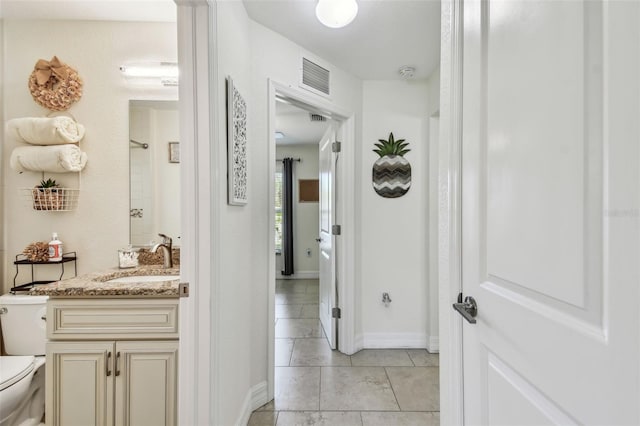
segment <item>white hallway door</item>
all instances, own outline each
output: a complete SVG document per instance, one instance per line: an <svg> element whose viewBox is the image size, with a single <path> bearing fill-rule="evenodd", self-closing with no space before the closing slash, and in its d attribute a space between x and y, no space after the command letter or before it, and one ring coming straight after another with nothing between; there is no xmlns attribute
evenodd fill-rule
<svg viewBox="0 0 640 426"><path fill-rule="evenodd" d="M332 316L332 310L336 303L336 290L335 245L335 238L332 232L332 227L335 223L335 210L334 206L335 194L335 155L332 151L332 144L335 140L335 130L331 127L323 136L319 145L319 210L319 271L320 277L319 288L319 315L322 326L332 349L336 349L336 321Z"/></svg>
<svg viewBox="0 0 640 426"><path fill-rule="evenodd" d="M639 289L640 101L640 1L589 1L473 0L464 2L463 20L462 227L462 283L464 295L475 298L478 309L475 325L462 319L463 347L464 423L501 425L583 424L606 425L640 424L640 345Z"/></svg>

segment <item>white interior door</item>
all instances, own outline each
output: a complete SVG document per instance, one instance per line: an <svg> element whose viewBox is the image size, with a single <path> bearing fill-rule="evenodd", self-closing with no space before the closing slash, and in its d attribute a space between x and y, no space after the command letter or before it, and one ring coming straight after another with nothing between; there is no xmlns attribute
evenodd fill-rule
<svg viewBox="0 0 640 426"><path fill-rule="evenodd" d="M335 161L332 149L332 144L335 140L335 131L331 127L324 135L319 144L319 193L320 197L319 208L319 273L320 277L319 304L319 314L321 322L331 348L336 349L336 321L332 316L332 310L336 303L336 283L334 243L335 238L332 232L335 215L334 211L335 189Z"/></svg>
<svg viewBox="0 0 640 426"><path fill-rule="evenodd" d="M640 46L640 3L631 1L574 1L486 0L464 2L462 189L462 293L477 300L476 325L463 320L464 416L466 424L540 425L545 424L640 424L639 276L640 112L639 60Z"/></svg>

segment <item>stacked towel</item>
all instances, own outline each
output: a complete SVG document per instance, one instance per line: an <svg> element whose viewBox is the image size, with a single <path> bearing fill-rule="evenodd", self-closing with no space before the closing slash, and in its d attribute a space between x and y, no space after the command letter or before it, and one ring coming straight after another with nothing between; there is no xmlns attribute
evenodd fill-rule
<svg viewBox="0 0 640 426"><path fill-rule="evenodd" d="M38 145L55 145L73 143L77 143L84 137L85 131L85 127L69 117L63 116L55 116L57 117L43 118L28 117L22 118L16 118L8 121L7 126L10 131L14 132L17 137L28 143Z"/></svg>
<svg viewBox="0 0 640 426"><path fill-rule="evenodd" d="M83 152L75 145L65 145L41 146L30 146L18 147L13 150L10 160L10 166L15 170L19 172L28 171L33 171L55 173L80 172L85 166L87 159L87 154Z"/></svg>

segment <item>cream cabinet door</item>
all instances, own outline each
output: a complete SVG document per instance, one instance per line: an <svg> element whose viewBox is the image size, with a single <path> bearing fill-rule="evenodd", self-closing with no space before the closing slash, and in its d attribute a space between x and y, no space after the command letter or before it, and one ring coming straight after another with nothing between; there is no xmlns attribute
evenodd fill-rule
<svg viewBox="0 0 640 426"><path fill-rule="evenodd" d="M116 365L115 369L116 381L116 401L115 424L119 426L150 426L175 425L177 421L177 363L178 341L118 341L116 345Z"/></svg>
<svg viewBox="0 0 640 426"><path fill-rule="evenodd" d="M47 346L46 381L47 385L46 400L46 423L50 426L82 426L93 425L100 426L113 425L113 402L114 374L112 370L113 364L111 358L114 352L114 342L49 342Z"/></svg>

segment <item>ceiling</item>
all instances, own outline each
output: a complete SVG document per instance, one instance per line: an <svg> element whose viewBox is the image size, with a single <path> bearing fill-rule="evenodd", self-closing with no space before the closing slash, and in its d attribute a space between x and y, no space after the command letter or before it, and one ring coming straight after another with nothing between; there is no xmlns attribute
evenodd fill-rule
<svg viewBox="0 0 640 426"><path fill-rule="evenodd" d="M284 138L276 139L276 145L307 144L318 144L329 125L330 121L320 122L313 122L311 121L309 112L293 105L282 102L276 102L276 131L284 133Z"/></svg>
<svg viewBox="0 0 640 426"><path fill-rule="evenodd" d="M427 78L439 64L440 44L440 2L436 0L358 0L359 12L352 24L340 29L331 29L323 26L315 17L316 0L242 0L249 15L252 19L295 42L312 53L361 79L370 80L400 79L399 68L406 65L416 67L415 78ZM176 22L176 7L173 0L0 0L0 18L15 19L68 19L167 22Z"/></svg>
<svg viewBox="0 0 640 426"><path fill-rule="evenodd" d="M0 0L0 18L15 19L39 19L72 20L123 21L158 22L176 22L176 6L174 0Z"/></svg>
<svg viewBox="0 0 640 426"><path fill-rule="evenodd" d="M342 29L331 29L322 25L315 16L316 0L242 0L250 17L257 22L297 43L312 53L361 79L372 80L378 79L385 80L401 78L398 71L401 66L408 65L416 68L415 78L427 78L439 64L440 46L440 2L436 0L358 0L359 9L358 14L352 23Z"/></svg>

